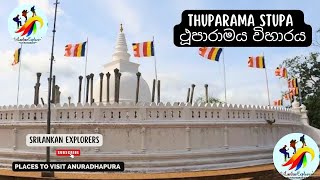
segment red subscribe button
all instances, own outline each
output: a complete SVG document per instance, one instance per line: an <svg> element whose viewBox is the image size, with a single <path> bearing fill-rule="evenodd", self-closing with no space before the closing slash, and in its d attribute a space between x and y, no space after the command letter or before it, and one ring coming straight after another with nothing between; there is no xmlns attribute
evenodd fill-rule
<svg viewBox="0 0 320 180"><path fill-rule="evenodd" d="M69 156L71 155L76 156L80 156L80 150L78 149L57 149L56 152L56 156Z"/></svg>

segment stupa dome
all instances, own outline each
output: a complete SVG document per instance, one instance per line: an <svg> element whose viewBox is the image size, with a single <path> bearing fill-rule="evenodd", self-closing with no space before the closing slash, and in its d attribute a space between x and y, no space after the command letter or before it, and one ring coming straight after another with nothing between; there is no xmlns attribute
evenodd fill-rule
<svg viewBox="0 0 320 180"><path fill-rule="evenodd" d="M126 39L123 29L121 24L120 34L119 32L114 52L112 56L112 61L104 65L104 69L101 71L105 74L103 79L102 102L107 102L107 79L106 75L108 72L112 75L110 76L109 91L109 98L110 102L114 102L115 82L115 76L114 69L118 69L121 74L120 81L120 89L119 102L135 102L136 97L137 77L136 73L138 72L139 64L135 63L129 61L130 57L128 50ZM147 83L143 78L143 72L140 78L139 98L139 102L151 102L151 96L150 89ZM93 95L95 102L99 102L100 98L100 79L99 75L95 75L95 81L94 86Z"/></svg>

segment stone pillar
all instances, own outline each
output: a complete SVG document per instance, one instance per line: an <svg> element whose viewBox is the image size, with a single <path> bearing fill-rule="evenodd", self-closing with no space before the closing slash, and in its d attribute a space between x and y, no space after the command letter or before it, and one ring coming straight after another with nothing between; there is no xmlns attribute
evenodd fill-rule
<svg viewBox="0 0 320 180"><path fill-rule="evenodd" d="M34 103L32 104L37 105L38 105L37 96L38 93L37 90L38 89L36 84L34 87Z"/></svg>
<svg viewBox="0 0 320 180"><path fill-rule="evenodd" d="M119 73L118 74L118 88L117 97L117 101L119 104L120 90L120 86L121 82L120 84L121 75L123 74Z"/></svg>
<svg viewBox="0 0 320 180"><path fill-rule="evenodd" d="M34 85L35 90L34 99L34 104L37 105L39 104L39 95L40 81L41 73L37 73L36 76L37 74L37 82L35 86Z"/></svg>
<svg viewBox="0 0 320 180"><path fill-rule="evenodd" d="M83 77L81 76L79 76L79 86L78 99L78 103L81 103L81 95L82 81Z"/></svg>
<svg viewBox="0 0 320 180"><path fill-rule="evenodd" d="M188 103L190 99L190 88L188 88L187 96L187 100L186 103Z"/></svg>
<svg viewBox="0 0 320 180"><path fill-rule="evenodd" d="M108 104L110 100L110 98L109 100L110 86L110 78L111 74L109 72L106 74L107 78L107 91L106 100Z"/></svg>
<svg viewBox="0 0 320 180"><path fill-rule="evenodd" d="M87 81L86 86L86 103L88 103L89 95L89 87L90 79L90 75L87 75L86 77Z"/></svg>
<svg viewBox="0 0 320 180"><path fill-rule="evenodd" d="M90 104L94 103L93 102L93 81L94 75L92 72L90 75L91 80L91 84L90 95Z"/></svg>
<svg viewBox="0 0 320 180"><path fill-rule="evenodd" d="M118 77L119 69L115 68L117 69L114 69L115 81L114 97L114 102L117 102L117 98L118 88Z"/></svg>
<svg viewBox="0 0 320 180"><path fill-rule="evenodd" d="M190 102L192 105L194 92L195 84L190 85L192 86L191 95L190 100Z"/></svg>
<svg viewBox="0 0 320 180"><path fill-rule="evenodd" d="M208 84L205 84L204 87L205 87L205 91L206 103L209 103L208 92Z"/></svg>
<svg viewBox="0 0 320 180"><path fill-rule="evenodd" d="M37 74L37 83L41 83L40 82L41 73L37 73L36 76Z"/></svg>
<svg viewBox="0 0 320 180"><path fill-rule="evenodd" d="M136 92L136 103L138 103L139 97L139 93L140 79L141 73L139 72L136 73L137 77L137 81Z"/></svg>
<svg viewBox="0 0 320 180"><path fill-rule="evenodd" d="M158 91L157 96L158 94L157 102L160 103L160 80L158 80L157 85L157 93Z"/></svg>
<svg viewBox="0 0 320 180"><path fill-rule="evenodd" d="M152 102L155 102L155 91L156 81L157 80L153 79L152 93Z"/></svg>
<svg viewBox="0 0 320 180"><path fill-rule="evenodd" d="M100 93L99 102L102 102L102 97L103 83L103 79L104 73L100 73L99 76L100 74Z"/></svg>
<svg viewBox="0 0 320 180"><path fill-rule="evenodd" d="M61 88L57 85L55 85L55 98L54 103L60 103L60 97L61 93L59 89Z"/></svg>

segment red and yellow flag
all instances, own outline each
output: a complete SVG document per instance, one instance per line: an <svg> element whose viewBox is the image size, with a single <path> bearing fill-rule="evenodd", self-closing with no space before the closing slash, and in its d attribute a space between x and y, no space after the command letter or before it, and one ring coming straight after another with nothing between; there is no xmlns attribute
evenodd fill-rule
<svg viewBox="0 0 320 180"><path fill-rule="evenodd" d="M12 64L13 65L15 65L19 63L20 62L20 58L21 48L17 48L19 49L16 49L13 56L14 56L14 60Z"/></svg>
<svg viewBox="0 0 320 180"><path fill-rule="evenodd" d="M275 100L274 102L274 106L282 106L283 104L283 100L282 99L280 100Z"/></svg>
<svg viewBox="0 0 320 180"><path fill-rule="evenodd" d="M293 88L289 88L290 94L291 92L293 96L298 96L299 94L299 88L297 87Z"/></svg>
<svg viewBox="0 0 320 180"><path fill-rule="evenodd" d="M289 79L288 82L288 88L294 88L298 87L298 82L297 78L291 78L293 79Z"/></svg>
<svg viewBox="0 0 320 180"><path fill-rule="evenodd" d="M292 100L294 96L292 92L287 92L287 93L283 95L285 96L283 96L285 100Z"/></svg>
<svg viewBox="0 0 320 180"><path fill-rule="evenodd" d="M219 61L219 58L222 51L222 48L212 47L200 47L199 50L199 55L207 59L215 61Z"/></svg>
<svg viewBox="0 0 320 180"><path fill-rule="evenodd" d="M287 69L282 67L282 68L277 67L275 71L275 76L279 76L285 78L289 77L288 76L288 74Z"/></svg>
<svg viewBox="0 0 320 180"><path fill-rule="evenodd" d="M133 47L134 57L149 57L154 56L154 46L153 41L146 41L148 42L136 43L132 43Z"/></svg>
<svg viewBox="0 0 320 180"><path fill-rule="evenodd" d="M254 57L253 56L249 57L248 63L248 67L257 68L265 68L265 63L264 56L258 56Z"/></svg>
<svg viewBox="0 0 320 180"><path fill-rule="evenodd" d="M65 47L65 52L64 56L69 57L81 57L85 56L86 46L87 42L82 42L84 43L72 44L67 44Z"/></svg>

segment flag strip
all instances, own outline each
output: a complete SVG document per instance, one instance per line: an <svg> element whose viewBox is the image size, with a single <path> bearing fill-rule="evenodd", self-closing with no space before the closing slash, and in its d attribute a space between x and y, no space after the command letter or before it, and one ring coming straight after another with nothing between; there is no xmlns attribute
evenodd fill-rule
<svg viewBox="0 0 320 180"><path fill-rule="evenodd" d="M20 61L20 56L21 48L19 48L15 50L14 55L14 60L12 64L13 65L15 65L19 63Z"/></svg>
<svg viewBox="0 0 320 180"><path fill-rule="evenodd" d="M292 100L294 96L292 92L287 92L287 93L283 95L285 96L283 96L285 100Z"/></svg>
<svg viewBox="0 0 320 180"><path fill-rule="evenodd" d="M215 61L219 61L220 56L222 51L222 48L212 47L203 47L199 48L199 55L207 59Z"/></svg>
<svg viewBox="0 0 320 180"><path fill-rule="evenodd" d="M288 88L297 88L298 86L298 82L297 78L291 78L293 79L289 79L288 82Z"/></svg>
<svg viewBox="0 0 320 180"><path fill-rule="evenodd" d="M248 67L257 68L265 68L265 63L264 56L258 56L254 57L253 56L249 57L248 63Z"/></svg>
<svg viewBox="0 0 320 180"><path fill-rule="evenodd" d="M290 93L294 96L298 96L299 94L299 88L297 87L293 88L289 88Z"/></svg>
<svg viewBox="0 0 320 180"><path fill-rule="evenodd" d="M282 106L283 104L283 100L281 99L279 100L275 100L274 102L274 106Z"/></svg>
<svg viewBox="0 0 320 180"><path fill-rule="evenodd" d="M287 69L282 67L283 68L277 67L275 71L275 76L279 76L285 78L289 77L288 76L288 74Z"/></svg>
<svg viewBox="0 0 320 180"><path fill-rule="evenodd" d="M86 46L87 42L82 42L84 43L72 44L67 44L65 47L65 52L64 56L69 57L84 57L85 55L86 50Z"/></svg>
<svg viewBox="0 0 320 180"><path fill-rule="evenodd" d="M134 57L149 57L154 56L154 46L153 41L145 41L147 42L137 43L132 43L134 55Z"/></svg>

